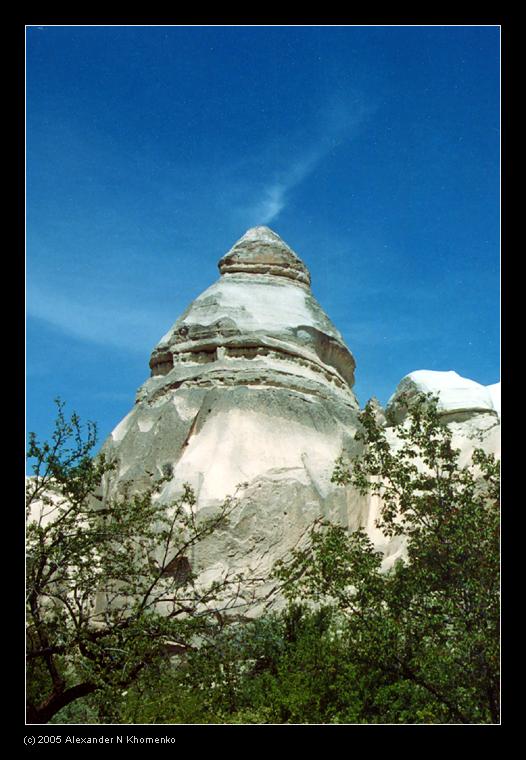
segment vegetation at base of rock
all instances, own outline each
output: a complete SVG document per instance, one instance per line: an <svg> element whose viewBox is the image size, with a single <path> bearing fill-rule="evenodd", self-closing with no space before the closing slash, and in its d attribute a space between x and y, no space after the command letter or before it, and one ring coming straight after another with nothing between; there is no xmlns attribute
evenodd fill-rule
<svg viewBox="0 0 526 760"><path fill-rule="evenodd" d="M440 724L459 721L451 719L447 708L425 689L398 675L356 661L352 653L352 643L344 628L344 620L330 607L315 611L299 606L293 606L283 612L216 633L204 646L172 662L166 661L144 670L130 689L79 701L75 713L58 713L56 722L139 724L403 724L413 723Z"/></svg>
<svg viewBox="0 0 526 760"><path fill-rule="evenodd" d="M350 531L320 519L312 528L308 542L276 567L275 574L288 601L288 608L245 623L228 623L226 618L189 618L199 625L199 643L168 659L154 649L146 667L139 668L130 683L113 673L99 688L55 713L52 723L230 723L239 724L264 723L399 723L499 723L499 466L495 458L476 448L468 465L462 465L432 397L419 396L408 401L408 418L394 428L382 428L370 404L360 416L363 453L351 461L339 460L334 475L335 482L379 495L383 503L378 525L385 534L406 541L406 553L389 572L381 572L382 557L363 531ZM84 656L73 634L71 647L60 672L80 672ZM53 678L42 657L29 673L34 694ZM122 641L123 652L135 653L132 639Z"/></svg>
<svg viewBox="0 0 526 760"><path fill-rule="evenodd" d="M362 530L353 533L321 521L313 527L309 547L294 552L291 558L276 570L290 599L327 604L342 617L344 631L352 650L351 659L358 667L372 667L392 680L388 697L397 700L427 695L434 709L446 722L469 723L499 722L499 611L499 556L500 496L498 462L480 449L474 449L470 466L459 466L459 452L452 447L450 430L441 422L435 398L422 394L409 401L408 419L396 427L397 443L390 442L369 405L360 416L364 453L347 466L341 459L334 474L335 481L378 494L383 504L378 524L384 535L404 537L407 542L407 557L398 561L389 573L380 572L382 557Z"/></svg>
<svg viewBox="0 0 526 760"><path fill-rule="evenodd" d="M26 589L27 623L27 722L46 723L59 711L89 694L108 694L131 685L145 667L165 658L168 648L184 649L194 637L209 625L208 618L218 596L229 583L238 583L238 577L204 587L197 584L190 570L173 573L173 568L182 564L195 545L219 527L224 527L233 503L227 499L212 517L198 519L193 491L186 486L180 498L167 505L156 499L163 477L141 494L124 494L103 503L95 496L102 477L114 466L103 457L91 457L96 440L96 427L89 422L85 431L75 413L67 420L61 401L51 442L40 444L35 435L30 434L28 455L33 462L34 476L28 480L26 491L27 531Z"/></svg>

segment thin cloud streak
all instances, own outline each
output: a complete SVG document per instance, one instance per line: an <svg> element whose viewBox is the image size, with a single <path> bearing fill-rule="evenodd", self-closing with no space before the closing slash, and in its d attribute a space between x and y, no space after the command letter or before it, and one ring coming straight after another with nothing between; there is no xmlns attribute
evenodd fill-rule
<svg viewBox="0 0 526 760"><path fill-rule="evenodd" d="M113 347L133 353L143 354L150 351L154 343L163 335L163 326L169 327L165 316L120 304L113 306L97 303L92 303L73 300L64 295L32 286L27 298L27 315L45 322L66 334L78 339L106 347Z"/></svg>
<svg viewBox="0 0 526 760"><path fill-rule="evenodd" d="M278 178L267 184L260 194L260 198L245 212L255 223L269 224L284 210L289 200L290 193L315 171L326 157L344 143L354 138L365 121L376 109L371 106L366 106L362 103L349 106L339 103L328 107L323 114L323 124L312 144L306 148L303 155L290 163L286 171L278 173Z"/></svg>
<svg viewBox="0 0 526 760"><path fill-rule="evenodd" d="M288 194L313 172L318 164L322 161L323 157L328 154L330 148L327 148L304 158L290 168L285 179L276 182L266 187L263 191L263 197L255 206L250 213L262 223L267 224L273 221L284 209L288 201Z"/></svg>

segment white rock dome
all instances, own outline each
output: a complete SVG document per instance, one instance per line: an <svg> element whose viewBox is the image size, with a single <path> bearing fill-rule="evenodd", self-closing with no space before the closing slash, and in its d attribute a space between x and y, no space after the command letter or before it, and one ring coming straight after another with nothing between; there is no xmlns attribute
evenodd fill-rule
<svg viewBox="0 0 526 760"><path fill-rule="evenodd" d="M387 408L393 410L402 404L402 394L410 397L419 393L431 393L438 397L438 409L445 414L467 412L497 413L493 399L495 395L489 388L470 379L462 377L455 371L418 370L410 373L403 378L397 387L395 392L388 401Z"/></svg>

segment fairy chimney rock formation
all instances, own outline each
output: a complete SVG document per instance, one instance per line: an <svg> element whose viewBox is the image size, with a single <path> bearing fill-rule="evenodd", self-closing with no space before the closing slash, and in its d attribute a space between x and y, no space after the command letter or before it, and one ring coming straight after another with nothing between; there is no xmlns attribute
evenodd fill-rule
<svg viewBox="0 0 526 760"><path fill-rule="evenodd" d="M108 438L103 449L119 464L116 473L106 485L108 494L126 484L139 491L157 477L170 475L160 498L167 501L181 494L184 482L193 486L201 511L211 509L243 484L239 508L232 518L230 530L214 537L192 561L219 576L228 566L251 567L268 570L275 559L292 547L314 519L321 514L357 528L360 518L360 506L348 504L347 495L330 482L335 463L342 449L354 450L358 404L353 392L355 361L344 340L311 293L309 271L303 262L277 234L265 226L250 229L219 262L220 278L191 303L153 350L150 361L151 376L138 391L135 406Z"/></svg>
<svg viewBox="0 0 526 760"><path fill-rule="evenodd" d="M406 551L403 538L388 539L375 527L382 505L378 498L333 485L331 478L338 456L355 454L361 444L355 440L359 407L353 392L355 362L342 337L311 293L309 269L274 231L261 226L250 229L219 261L220 278L194 300L154 348L150 360L151 375L138 391L135 405L103 445L105 451L118 467L104 482L105 493L110 496L125 486L140 491L162 477L167 478L159 498L167 503L181 495L185 482L193 487L201 514L208 515L229 495L238 494L240 498L228 526L205 540L187 559L188 567L209 580L221 579L229 571L241 570L264 577L276 561L304 539L312 522L321 515L352 530L363 527L383 555L386 570ZM439 396L439 408L460 452L463 465L468 463L475 445L498 454L500 442L500 385L484 387L453 372L419 370L404 377L386 406L399 421L405 418L407 399L417 392L431 392ZM397 445L395 429L390 430L382 407L374 400L376 418L385 425L393 447ZM259 599L272 598L272 581L262 587ZM250 606L250 615L260 614L262 607Z"/></svg>

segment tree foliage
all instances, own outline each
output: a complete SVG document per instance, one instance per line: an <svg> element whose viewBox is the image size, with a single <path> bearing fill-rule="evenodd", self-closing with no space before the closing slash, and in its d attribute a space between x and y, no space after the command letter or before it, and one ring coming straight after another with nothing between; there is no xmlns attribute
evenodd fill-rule
<svg viewBox="0 0 526 760"><path fill-rule="evenodd" d="M76 415L66 421L61 404L54 437L49 445L30 439L30 454L36 463L35 476L28 484L28 717L34 721L138 723L495 723L499 722L499 466L495 458L475 448L467 465L453 445L450 430L443 424L434 399L421 395L409 402L405 421L382 428L371 404L360 414L362 451L350 461L338 460L333 481L380 498L378 525L384 535L406 546L401 558L386 573L384 558L362 529L354 532L320 519L313 525L308 542L275 567L275 574L289 607L242 624L218 614L221 585L200 589L185 561L195 544L225 522L234 502L227 502L215 517L198 521L192 491L188 487L168 509L155 499L161 479L146 492L96 504L93 497L102 476L113 466L101 457L91 458L95 437L92 426L83 438ZM176 658L165 657L169 641Z"/></svg>
<svg viewBox="0 0 526 760"><path fill-rule="evenodd" d="M296 605L280 613L268 614L252 621L227 626L204 637L200 646L188 651L175 662L165 661L144 670L130 688L114 695L113 701L104 708L103 722L131 723L266 724L300 723L354 722L368 691L354 676L353 666L347 660L345 642L337 635L332 625L333 613L328 609L312 612ZM89 715L89 705L85 703L85 716Z"/></svg>
<svg viewBox="0 0 526 760"><path fill-rule="evenodd" d="M27 526L27 721L33 723L46 723L60 710L88 694L110 695L132 683L145 667L166 656L167 651L184 651L208 622L209 614L217 612L219 595L231 584L239 584L239 577L203 586L197 583L188 559L196 545L226 522L235 500L228 498L212 517L197 519L194 492L187 485L180 497L169 504L157 500L163 477L141 494L125 494L103 501L96 497L102 477L114 467L103 455L93 456L97 430L91 422L84 429L75 413L68 420L60 400L52 441L41 443L30 434L28 455L33 463L33 477L28 479L26 494Z"/></svg>
<svg viewBox="0 0 526 760"><path fill-rule="evenodd" d="M378 422L370 404L360 416L364 452L348 465L340 458L333 480L379 496L382 504L378 525L386 537L398 536L406 542L406 553L388 573L382 571L382 557L363 530L350 533L342 527L319 520L312 530L309 544L276 569L289 599L329 605L341 615L343 635L347 638L350 660L363 672L369 668L388 679L376 697L384 700L388 717L395 722L495 723L499 721L499 468L495 457L475 448L469 467L459 465L460 452L452 446L451 432L441 421L435 399L421 394L410 403L408 417L389 433Z"/></svg>

